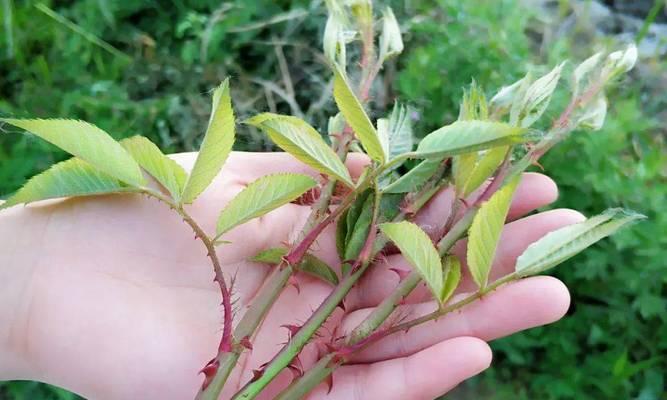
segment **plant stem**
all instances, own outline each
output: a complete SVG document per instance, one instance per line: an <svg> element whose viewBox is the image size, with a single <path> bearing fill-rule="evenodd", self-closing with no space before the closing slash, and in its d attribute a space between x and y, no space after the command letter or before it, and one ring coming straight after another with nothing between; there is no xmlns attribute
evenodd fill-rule
<svg viewBox="0 0 667 400"><path fill-rule="evenodd" d="M282 370L288 366L332 313L338 307L354 285L364 273L372 261L371 253L375 242L377 229L377 221L381 196L376 192L374 203L373 216L368 236L361 251L358 260L355 264L356 268L352 268L351 274L345 277L321 304L318 308L290 339L286 345L278 352L262 371L261 376L255 380L251 381L235 394L233 399L254 399ZM356 197L354 192L347 197L353 202ZM336 216L332 212L329 216L333 222ZM337 210L343 208L343 203Z"/></svg>

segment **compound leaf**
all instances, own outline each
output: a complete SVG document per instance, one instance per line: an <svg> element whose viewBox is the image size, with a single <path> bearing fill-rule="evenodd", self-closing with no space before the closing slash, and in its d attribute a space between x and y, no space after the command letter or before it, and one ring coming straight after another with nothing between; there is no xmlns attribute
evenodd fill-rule
<svg viewBox="0 0 667 400"><path fill-rule="evenodd" d="M474 218L469 231L467 257L468 267L474 280L480 289L486 287L493 260L495 255L496 249L509 209L514 191L518 184L520 178L515 178L504 187L498 191L486 202L481 207Z"/></svg>
<svg viewBox="0 0 667 400"><path fill-rule="evenodd" d="M219 215L217 226L217 237L233 228L250 220L265 214L297 198L310 189L316 186L317 182L310 176L288 173L264 176L252 182L231 200Z"/></svg>
<svg viewBox="0 0 667 400"><path fill-rule="evenodd" d="M161 184L165 188L168 190L174 200L180 201L180 196L184 187L187 178L187 174L181 166L171 159L163 154L155 144L145 137L141 136L136 136L122 140L120 143L130 154L140 166Z"/></svg>
<svg viewBox="0 0 667 400"><path fill-rule="evenodd" d="M121 181L133 186L140 187L145 183L143 175L139 166L123 147L103 130L87 122L75 120L55 119L0 119L0 120L30 132L71 154L87 162L101 171Z"/></svg>
<svg viewBox="0 0 667 400"><path fill-rule="evenodd" d="M301 161L323 173L332 176L351 187L354 185L347 169L335 153L324 141L318 132L306 122L296 117L267 113L262 113L246 121L246 123L257 127L265 131L273 141L282 149Z"/></svg>
<svg viewBox="0 0 667 400"><path fill-rule="evenodd" d="M364 148L370 157L384 164L386 157L377 132L359 100L350 87L343 73L338 66L334 65L334 98L337 105L345 119L352 128Z"/></svg>
<svg viewBox="0 0 667 400"><path fill-rule="evenodd" d="M400 250L405 259L409 262L411 266L417 270L427 284L436 299L441 300L443 292L443 271L442 266L438 252L427 234L415 224L407 221L381 224L380 229Z"/></svg>
<svg viewBox="0 0 667 400"><path fill-rule="evenodd" d="M232 107L228 78L213 92L212 109L207 130L202 143L195 163L186 183L181 196L183 203L191 203L205 190L222 168L232 148L235 138L235 119Z"/></svg>
<svg viewBox="0 0 667 400"><path fill-rule="evenodd" d="M555 266L572 257L598 241L614 233L620 229L630 224L647 217L640 214L616 208L608 210L601 214L582 222L561 228L546 235L529 246L517 260L515 271L521 276L526 276L538 274Z"/></svg>
<svg viewBox="0 0 667 400"><path fill-rule="evenodd" d="M427 135L419 144L415 156L422 158L439 158L492 148L530 141L537 138L536 132L500 122L473 120L464 121L457 121L441 128Z"/></svg>
<svg viewBox="0 0 667 400"><path fill-rule="evenodd" d="M85 161L77 158L73 158L56 164L47 170L31 178L26 184L4 203L0 205L1 210L18 204L50 199L67 197L86 196L105 194L136 191L136 189L129 186L109 175L100 171Z"/></svg>

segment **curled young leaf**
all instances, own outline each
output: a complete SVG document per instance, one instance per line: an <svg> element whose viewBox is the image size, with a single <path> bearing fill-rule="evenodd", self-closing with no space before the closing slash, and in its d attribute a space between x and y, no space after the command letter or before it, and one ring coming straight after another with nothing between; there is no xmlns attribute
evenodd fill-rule
<svg viewBox="0 0 667 400"><path fill-rule="evenodd" d="M502 87L491 99L489 103L489 108L491 109L491 113L495 115L503 115L508 111L509 111L513 104L522 99L525 94L525 91L530 83L530 75L528 74L523 78L508 86Z"/></svg>
<svg viewBox="0 0 667 400"><path fill-rule="evenodd" d="M364 199L363 203L360 203L362 207L356 207L347 214L347 225L348 229L346 234L345 249L343 260L347 261L356 259L359 255L366 241L372 223L374 199L376 197L370 192Z"/></svg>
<svg viewBox="0 0 667 400"><path fill-rule="evenodd" d="M122 140L120 143L131 155L139 165L162 185L171 195L174 200L180 201L180 196L184 187L187 178L187 174L179 164L163 154L155 144L145 137L141 136L136 136Z"/></svg>
<svg viewBox="0 0 667 400"><path fill-rule="evenodd" d="M137 191L138 190L125 184L111 176L98 170L85 161L75 158L58 163L42 173L31 178L27 183L5 202L0 205L1 210L19 204L57 198L87 196L96 195Z"/></svg>
<svg viewBox="0 0 667 400"><path fill-rule="evenodd" d="M460 107L459 120L484 120L488 119L488 105L482 88L473 80L469 89L464 91L463 98Z"/></svg>
<svg viewBox="0 0 667 400"><path fill-rule="evenodd" d="M350 187L354 185L347 169L335 153L324 141L318 132L311 126L299 118L269 113L262 113L244 122L255 126L266 132L269 136L280 148L289 153L299 160L321 172L331 176Z"/></svg>
<svg viewBox="0 0 667 400"><path fill-rule="evenodd" d="M425 158L442 158L454 155L530 141L539 137L538 132L500 122L471 120L473 121L457 121L441 128L427 135L420 143L414 157Z"/></svg>
<svg viewBox="0 0 667 400"><path fill-rule="evenodd" d="M380 51L379 56L380 60L384 61L392 57L399 55L403 50L404 46L399 25L390 6L386 6L382 12L382 21L383 27L379 45Z"/></svg>
<svg viewBox="0 0 667 400"><path fill-rule="evenodd" d="M459 260L456 256L450 255L443 258L443 289L440 298L440 303L445 303L453 294L460 282L461 276L461 264Z"/></svg>
<svg viewBox="0 0 667 400"><path fill-rule="evenodd" d="M602 239L613 234L620 229L646 217L640 214L616 208L608 210L601 214L582 222L561 228L546 235L529 246L517 260L515 270L521 276L528 276L541 273L565 261Z"/></svg>
<svg viewBox="0 0 667 400"><path fill-rule="evenodd" d="M529 86L521 102L519 121L520 126L526 128L530 126L540 118L548 106L550 102L553 93L556 88L559 81L562 69L566 63L561 63L555 67L547 74L538 79Z"/></svg>
<svg viewBox="0 0 667 400"><path fill-rule="evenodd" d="M194 165L182 193L182 202L187 204L192 202L205 190L222 168L232 148L235 138L235 119L232 107L228 78L213 92L212 111L207 130Z"/></svg>
<svg viewBox="0 0 667 400"><path fill-rule="evenodd" d="M621 50L610 53L608 56L603 69L605 71L604 75L609 75L610 78L630 71L636 63L638 56L637 46L632 42L625 50Z"/></svg>
<svg viewBox="0 0 667 400"><path fill-rule="evenodd" d="M512 199L513 194L519 182L520 178L515 178L498 191L486 202L481 207L474 218L469 231L467 254L467 261L470 272L474 280L480 289L486 288L488 279L498 243L509 209Z"/></svg>
<svg viewBox="0 0 667 400"><path fill-rule="evenodd" d="M416 224L406 221L401 222L380 224L380 229L400 250L403 256L414 269L418 271L430 289L436 299L441 300L444 292L443 270L439 254L428 235L420 228Z"/></svg>
<svg viewBox="0 0 667 400"><path fill-rule="evenodd" d="M252 182L232 199L223 210L218 218L216 239L229 230L252 219L265 214L297 198L310 189L317 185L316 181L309 176L289 173L283 173L264 176Z"/></svg>
<svg viewBox="0 0 667 400"><path fill-rule="evenodd" d="M145 181L139 165L123 147L104 131L97 127L84 121L57 119L8 119L4 118L0 120L30 132L71 154L87 162L99 170L123 182L136 187L144 186Z"/></svg>
<svg viewBox="0 0 667 400"><path fill-rule="evenodd" d="M573 76L574 85L573 86L575 96L582 92L590 83L592 77L599 75L599 67L603 54L602 52L598 52L581 63L574 69Z"/></svg>
<svg viewBox="0 0 667 400"><path fill-rule="evenodd" d="M339 66L334 65L334 98L337 105L347 122L352 128L363 147L370 157L384 164L386 158L378 135L374 126L365 111L361 103L352 90L345 77L345 73L341 70Z"/></svg>
<svg viewBox="0 0 667 400"><path fill-rule="evenodd" d="M592 102L584 109L582 115L577 120L577 125L581 127L593 130L599 130L603 126L607 112L607 102L605 97L603 94L599 94L596 99Z"/></svg>

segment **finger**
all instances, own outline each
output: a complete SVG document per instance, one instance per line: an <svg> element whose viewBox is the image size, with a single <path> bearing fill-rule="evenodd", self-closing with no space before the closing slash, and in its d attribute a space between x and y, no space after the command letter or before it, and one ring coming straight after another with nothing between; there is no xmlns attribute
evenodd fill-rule
<svg viewBox="0 0 667 400"><path fill-rule="evenodd" d="M353 357L353 362L367 363L407 356L433 345L441 341L460 336L473 336L486 341L509 335L519 331L553 322L563 317L569 308L570 301L569 292L563 283L553 277L544 276L525 279L505 285L481 299L466 306L460 311L450 313L436 320L415 327L406 332L400 332L383 339L363 350ZM410 320L438 309L434 301L399 307L392 318L404 320ZM372 310L366 309L356 311L345 317L342 326L345 332L349 332L361 322ZM468 295L456 295L452 303Z"/></svg>
<svg viewBox="0 0 667 400"><path fill-rule="evenodd" d="M376 399L391 400L431 400L449 391L463 381L479 373L489 367L492 357L490 348L484 341L470 337L461 337L438 343L411 356L367 365L354 365L341 367L334 375L331 390L327 395L328 387L321 385L310 395L308 399L347 400Z"/></svg>
<svg viewBox="0 0 667 400"><path fill-rule="evenodd" d="M559 209L530 216L510 223L506 225L501 236L491 273L491 281L508 273L513 269L516 259L529 245L547 233L564 226L579 222L584 218L580 213L571 210ZM347 305L350 310L374 306L378 304L392 292L400 281L394 269L408 271L412 268L401 255L391 255L374 265L360 281L359 285L351 291ZM455 252L464 265L464 275L458 291L468 291L474 287L465 263L465 240L457 244ZM429 290L423 285L419 285L405 301L411 303L427 301L431 296Z"/></svg>

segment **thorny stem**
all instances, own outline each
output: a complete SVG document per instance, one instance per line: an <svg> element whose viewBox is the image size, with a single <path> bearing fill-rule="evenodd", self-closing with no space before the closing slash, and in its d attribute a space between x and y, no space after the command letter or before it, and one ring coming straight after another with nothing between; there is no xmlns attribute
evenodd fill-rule
<svg viewBox="0 0 667 400"><path fill-rule="evenodd" d="M373 218L371 224L370 232L362 249L358 260L355 264L356 268L352 268L351 274L345 277L321 304L317 309L290 339L286 345L263 368L261 376L247 384L234 395L233 399L254 399L283 369L287 367L340 304L353 286L364 273L373 260L370 255L376 235L380 201L380 196L376 195L374 202ZM352 200L357 197L351 195Z"/></svg>

